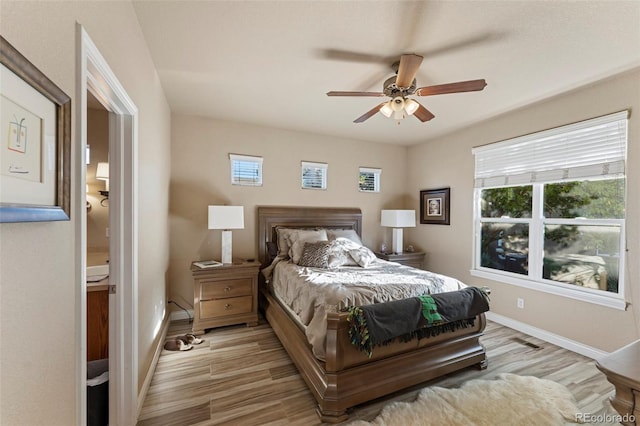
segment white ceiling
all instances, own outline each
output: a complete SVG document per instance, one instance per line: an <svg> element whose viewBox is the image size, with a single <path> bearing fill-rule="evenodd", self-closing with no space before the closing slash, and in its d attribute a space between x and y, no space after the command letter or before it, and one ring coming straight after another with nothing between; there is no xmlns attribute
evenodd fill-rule
<svg viewBox="0 0 640 426"><path fill-rule="evenodd" d="M408 145L420 143L511 110L640 66L640 1L263 1L154 1L134 0L134 7L173 112L362 140ZM424 124L411 116L398 123L379 114L359 125L352 121L385 99L367 97L327 97L325 93L332 90L381 91L383 81L394 74L390 65L404 53L416 53L425 56L416 78L418 87L458 81L485 78L488 84L484 91L424 97L417 99L436 116ZM361 61L335 59L335 51L358 53Z"/></svg>

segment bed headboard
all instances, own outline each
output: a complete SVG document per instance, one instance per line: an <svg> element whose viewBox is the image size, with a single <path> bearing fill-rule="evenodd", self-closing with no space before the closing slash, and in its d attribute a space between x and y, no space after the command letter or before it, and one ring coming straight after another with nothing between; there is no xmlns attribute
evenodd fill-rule
<svg viewBox="0 0 640 426"><path fill-rule="evenodd" d="M257 206L258 226L258 253L260 262L264 265L268 260L267 243L277 242L277 227L296 228L313 228L320 227L332 229L354 229L361 237L362 225L362 211L358 208L335 208L313 207L291 207Z"/></svg>

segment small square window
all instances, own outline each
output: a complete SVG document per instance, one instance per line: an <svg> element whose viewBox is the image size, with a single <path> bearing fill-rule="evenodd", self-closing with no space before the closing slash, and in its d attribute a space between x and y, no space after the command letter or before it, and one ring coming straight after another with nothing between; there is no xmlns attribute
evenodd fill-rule
<svg viewBox="0 0 640 426"><path fill-rule="evenodd" d="M241 155L233 154L229 154L231 165L231 182L233 185L256 186L262 186L262 169L263 159L262 157Z"/></svg>
<svg viewBox="0 0 640 426"><path fill-rule="evenodd" d="M301 185L303 189L320 189L325 190L327 187L327 177L328 163L303 162L301 164Z"/></svg>
<svg viewBox="0 0 640 426"><path fill-rule="evenodd" d="M375 168L369 168L361 167L359 170L359 190L362 192L380 192L380 178L382 170Z"/></svg>

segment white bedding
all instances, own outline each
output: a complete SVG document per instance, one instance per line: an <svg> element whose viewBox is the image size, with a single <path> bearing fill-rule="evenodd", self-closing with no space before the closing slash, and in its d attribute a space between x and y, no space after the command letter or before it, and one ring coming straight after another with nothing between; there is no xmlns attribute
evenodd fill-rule
<svg viewBox="0 0 640 426"><path fill-rule="evenodd" d="M331 269L325 269L299 266L288 260L277 259L274 262L270 285L275 295L297 316L300 323L304 326L306 335L316 357L324 361L325 356L326 318L328 312L335 312L348 305L363 305L424 295L459 290L467 286L454 278L377 259L367 268L348 266Z"/></svg>

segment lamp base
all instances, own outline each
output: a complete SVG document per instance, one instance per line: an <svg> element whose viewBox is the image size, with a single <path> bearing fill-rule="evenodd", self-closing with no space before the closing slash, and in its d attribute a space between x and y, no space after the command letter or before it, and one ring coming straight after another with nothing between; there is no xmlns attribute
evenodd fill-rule
<svg viewBox="0 0 640 426"><path fill-rule="evenodd" d="M232 231L228 230L223 230L222 233L222 260L221 258L223 264L232 264Z"/></svg>
<svg viewBox="0 0 640 426"><path fill-rule="evenodd" d="M398 254L404 253L403 252L403 229L401 228L393 228L392 233L392 247L393 253Z"/></svg>

